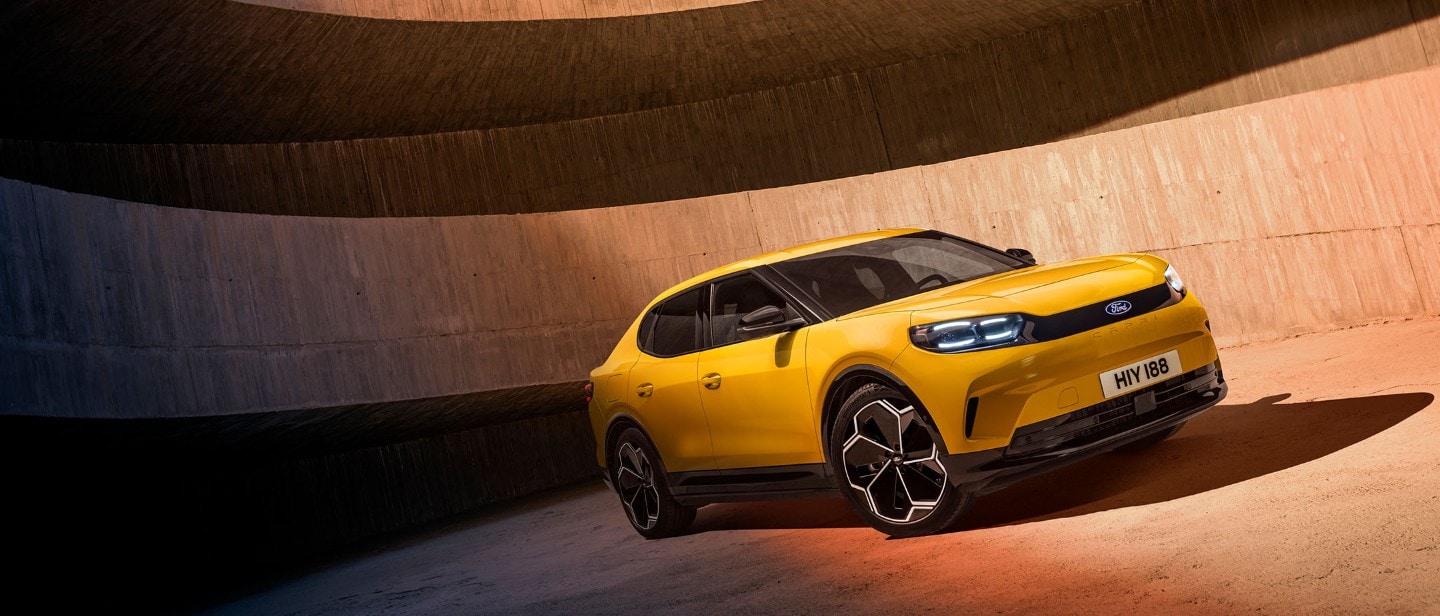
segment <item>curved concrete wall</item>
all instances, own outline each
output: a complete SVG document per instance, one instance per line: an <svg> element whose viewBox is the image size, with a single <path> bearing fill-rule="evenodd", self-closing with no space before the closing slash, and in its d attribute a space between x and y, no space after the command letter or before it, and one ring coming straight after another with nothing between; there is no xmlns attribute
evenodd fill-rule
<svg viewBox="0 0 1440 616"><path fill-rule="evenodd" d="M1440 93L1440 68L1427 70L1062 142L939 164L807 185L674 202L534 215L395 219L299 218L228 214L115 202L6 180L0 210L5 266L0 272L0 363L7 414L90 416L209 415L423 397L582 379L653 293L690 274L758 252L848 232L903 225L935 226L996 245L1026 246L1048 261L1106 252L1152 251L1172 259L1208 304L1222 345L1374 321L1440 313L1440 119L1431 111Z"/></svg>
<svg viewBox="0 0 1440 616"><path fill-rule="evenodd" d="M216 415L429 397L580 379L635 316L637 296L662 289L698 268L740 258L753 247L748 206L744 196L650 206L619 216L531 216L374 219L294 218L208 212L113 201L4 180L0 212L6 253L0 334L9 338L3 412L99 417ZM646 217L707 222L681 235L660 235ZM689 254L689 246L710 245L710 254ZM719 237L703 238L707 230L724 230ZM741 245L725 249L722 237Z"/></svg>
<svg viewBox="0 0 1440 616"><path fill-rule="evenodd" d="M813 50L831 60L767 59L754 69L675 59L686 82L660 84L627 63L605 69L573 57L564 77L513 70L486 76L513 100L464 89L481 82L471 76L422 75L468 85L433 96L465 102L459 110L431 104L434 84L376 83L382 92L413 87L413 93L358 110L341 94L316 85L322 105L250 104L244 91L231 101L171 105L161 87L188 92L187 82L159 82L149 97L157 110L102 107L87 113L35 111L45 123L7 127L8 135L81 141L60 143L0 139L0 175L64 189L154 204L243 212L329 216L395 216L521 213L635 204L800 184L951 160L1200 113L1421 68L1440 61L1440 0L1324 1L1199 0L1182 3L1137 2L1012 36L984 39L985 30L955 32L965 20L951 16L943 29L904 23L922 34L909 51L890 33L881 52L799 42L785 53ZM475 120L533 124L404 137L292 143L225 145L215 141L311 139L394 130L476 129ZM1008 33L1017 28L988 9L973 26ZM562 93L539 84L568 83L588 71L599 76ZM636 57L641 66L665 62L658 47ZM146 145L83 143L116 139L179 143ZM835 14L856 18L856 7L842 2ZM870 25L885 12L873 8L863 14ZM929 3L906 20L940 10ZM71 105L39 95L35 104ZM1069 11L1094 10L1099 4L1076 4ZM663 100L644 93L652 88L665 93ZM762 47L773 39L743 39Z"/></svg>
<svg viewBox="0 0 1440 616"><path fill-rule="evenodd" d="M436 21L501 21L619 17L691 10L749 2L758 0L234 0L243 3L295 10L370 18Z"/></svg>
<svg viewBox="0 0 1440 616"><path fill-rule="evenodd" d="M74 553L118 588L151 601L212 580L237 563L259 564L475 508L487 502L591 476L594 450L575 382L605 353L642 303L668 284L714 265L802 241L880 227L921 224L1033 250L1047 261L1100 252L1150 250L1171 258L1210 306L1217 334L1225 345L1372 321L1440 313L1440 125L1433 114L1440 78L1440 0L995 1L878 3L860 0L787 0L619 19L453 24L354 19L208 0L25 0L0 7L0 79L15 95L0 98L0 226L0 450L18 524L40 540L16 559L74 568ZM127 556L143 552L172 567L150 570Z"/></svg>
<svg viewBox="0 0 1440 616"><path fill-rule="evenodd" d="M449 23L357 19L269 8L221 0L32 0L0 20L1 81L23 95L1 99L0 134L12 138L131 143L269 143L397 136L559 122L702 102L835 77L955 50L1089 15L1134 0L1011 0L1003 3L972 2L959 12L951 0L906 0L906 10L868 0L793 0L744 3L712 9L614 19ZM1389 27L1411 20L1401 0L1386 0L1386 23L1362 20L1364 28ZM1353 6L1359 0L1326 0L1330 4ZM1229 4L1238 0L1191 0Z"/></svg>

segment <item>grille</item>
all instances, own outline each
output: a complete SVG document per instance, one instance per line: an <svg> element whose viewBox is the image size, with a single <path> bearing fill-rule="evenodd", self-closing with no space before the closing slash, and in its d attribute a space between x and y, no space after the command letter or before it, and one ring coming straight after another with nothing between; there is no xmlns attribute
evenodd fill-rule
<svg viewBox="0 0 1440 616"><path fill-rule="evenodd" d="M1165 282L1156 286L1049 316L1032 318L1033 324L1030 334L1037 341L1054 340L1140 316L1179 302L1184 297L1169 287ZM1106 310L1106 305L1119 300L1129 301L1134 308L1122 315L1111 315Z"/></svg>
<svg viewBox="0 0 1440 616"><path fill-rule="evenodd" d="M1214 387L1216 369L1212 364L1153 385L1065 415L1017 429L1005 454L1008 459L1085 446L1163 419L1194 407L1201 395ZM1155 398L1155 409L1137 415L1135 404L1137 398L1153 394Z"/></svg>

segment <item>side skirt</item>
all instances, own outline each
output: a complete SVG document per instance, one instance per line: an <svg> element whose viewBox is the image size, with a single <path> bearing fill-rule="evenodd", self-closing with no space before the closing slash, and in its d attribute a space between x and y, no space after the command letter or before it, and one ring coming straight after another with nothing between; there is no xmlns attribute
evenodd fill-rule
<svg viewBox="0 0 1440 616"><path fill-rule="evenodd" d="M667 476L673 497L682 504L694 506L715 503L797 498L810 498L834 495L838 493L835 481L825 463L671 473Z"/></svg>

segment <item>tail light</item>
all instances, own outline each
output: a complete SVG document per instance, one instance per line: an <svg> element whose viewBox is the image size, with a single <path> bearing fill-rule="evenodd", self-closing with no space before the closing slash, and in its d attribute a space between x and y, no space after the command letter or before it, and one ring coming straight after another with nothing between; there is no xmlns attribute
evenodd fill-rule
<svg viewBox="0 0 1440 616"><path fill-rule="evenodd" d="M584 399L587 404L593 399L593 382L587 381L583 387L584 395Z"/></svg>

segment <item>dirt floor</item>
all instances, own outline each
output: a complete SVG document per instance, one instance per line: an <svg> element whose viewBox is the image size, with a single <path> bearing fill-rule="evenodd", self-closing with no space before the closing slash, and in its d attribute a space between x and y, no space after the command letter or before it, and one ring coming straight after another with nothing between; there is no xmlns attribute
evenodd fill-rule
<svg viewBox="0 0 1440 616"><path fill-rule="evenodd" d="M959 527L939 536L893 541L862 525L840 499L718 505L702 508L692 535L646 542L628 527L616 498L598 484L569 489L373 550L214 609L215 614L400 614L693 612L706 613L1299 613L1440 613L1440 387L1440 319L1383 324L1222 350L1231 396L1162 445L1140 453L1109 453L983 498Z"/></svg>

